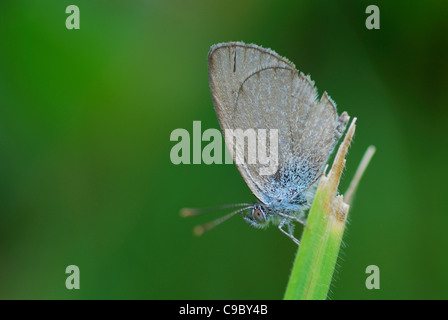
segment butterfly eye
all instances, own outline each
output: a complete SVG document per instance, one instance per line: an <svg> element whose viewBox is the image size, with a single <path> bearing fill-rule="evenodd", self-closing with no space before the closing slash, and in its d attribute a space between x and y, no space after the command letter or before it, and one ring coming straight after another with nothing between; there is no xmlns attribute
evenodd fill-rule
<svg viewBox="0 0 448 320"><path fill-rule="evenodd" d="M265 222L265 216L263 212L259 209L255 209L253 212L253 217L256 221L262 223L260 222Z"/></svg>

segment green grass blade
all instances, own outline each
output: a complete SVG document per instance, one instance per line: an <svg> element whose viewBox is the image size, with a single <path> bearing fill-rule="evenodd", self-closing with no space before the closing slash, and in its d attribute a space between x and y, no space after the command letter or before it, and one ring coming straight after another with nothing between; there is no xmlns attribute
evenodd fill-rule
<svg viewBox="0 0 448 320"><path fill-rule="evenodd" d="M285 299L304 300L321 300L326 299L328 293L338 256L342 237L344 231L345 221L340 221L325 210L326 204L328 201L328 190L320 189L317 194L310 212L306 228L304 232L285 295Z"/></svg>

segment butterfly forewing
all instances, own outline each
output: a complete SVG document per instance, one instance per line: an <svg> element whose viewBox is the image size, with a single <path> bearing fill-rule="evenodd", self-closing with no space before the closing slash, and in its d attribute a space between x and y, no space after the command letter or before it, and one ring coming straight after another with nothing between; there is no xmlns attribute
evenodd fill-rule
<svg viewBox="0 0 448 320"><path fill-rule="evenodd" d="M230 122L235 106L238 91L242 83L252 74L256 71L262 68L278 66L289 68L295 71L295 67L291 63L274 52L254 45L247 45L243 43L234 42L215 45L211 47L208 57L209 81L215 108L222 129L231 128L232 124Z"/></svg>

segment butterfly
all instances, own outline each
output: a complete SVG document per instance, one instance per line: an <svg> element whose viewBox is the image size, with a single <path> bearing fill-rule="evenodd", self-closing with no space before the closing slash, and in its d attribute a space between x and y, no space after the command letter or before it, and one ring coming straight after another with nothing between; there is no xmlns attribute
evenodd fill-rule
<svg viewBox="0 0 448 320"><path fill-rule="evenodd" d="M336 105L325 91L319 100L314 83L310 78L297 70L293 63L271 50L252 44L246 44L242 42L231 42L212 45L208 55L209 82L215 111L222 131L255 129L278 130L278 166L275 173L267 175L260 174L260 169L265 165L248 161L250 149L240 147L227 144L238 169L245 182L258 201L251 204L239 204L221 207L243 207L195 229L198 234L210 229L238 213L253 227L264 228L271 224L277 225L280 231L299 244L293 234L295 221L305 225L304 217L314 198L317 182L322 174L331 152L345 131L349 118L348 113L337 114ZM195 209L183 209L183 216L195 215L201 211Z"/></svg>

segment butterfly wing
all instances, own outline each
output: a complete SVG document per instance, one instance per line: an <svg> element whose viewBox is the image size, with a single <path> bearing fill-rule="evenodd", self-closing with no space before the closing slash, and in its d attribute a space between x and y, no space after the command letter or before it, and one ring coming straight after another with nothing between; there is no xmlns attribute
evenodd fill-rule
<svg viewBox="0 0 448 320"><path fill-rule="evenodd" d="M268 203L276 199L282 199L292 195L297 189L310 184L322 170L335 143L345 128L346 123L339 123L335 106L325 93L320 102L316 102L317 94L313 83L309 78L298 72L292 64L272 51L253 45L247 45L240 43L228 43L212 47L209 56L209 78L214 104L222 130L231 129L259 129L278 129L278 155L279 167L275 175L260 175L260 169L266 165L256 163L251 165L248 161L248 149L236 147L233 157L242 176L255 196L263 203Z"/></svg>

